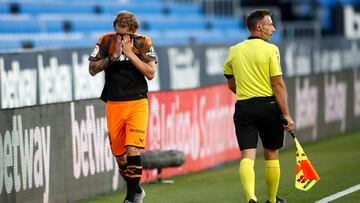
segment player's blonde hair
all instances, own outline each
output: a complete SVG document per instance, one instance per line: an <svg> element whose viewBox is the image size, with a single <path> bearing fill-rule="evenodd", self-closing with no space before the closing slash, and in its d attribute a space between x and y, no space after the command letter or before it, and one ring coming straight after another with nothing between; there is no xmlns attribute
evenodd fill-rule
<svg viewBox="0 0 360 203"><path fill-rule="evenodd" d="M139 23L137 17L132 13L128 11L120 11L115 17L113 22L113 26L115 29L115 25L117 25L122 28L129 28L127 29L131 32L135 32L137 31L139 27Z"/></svg>

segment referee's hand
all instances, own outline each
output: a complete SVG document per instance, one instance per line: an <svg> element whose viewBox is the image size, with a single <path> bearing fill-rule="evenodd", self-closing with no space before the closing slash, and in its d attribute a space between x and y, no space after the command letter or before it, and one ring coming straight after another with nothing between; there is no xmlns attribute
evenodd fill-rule
<svg viewBox="0 0 360 203"><path fill-rule="evenodd" d="M284 126L285 130L289 132L294 132L295 128L295 124L293 120L290 115L285 116L284 114L284 119L286 120L286 124Z"/></svg>

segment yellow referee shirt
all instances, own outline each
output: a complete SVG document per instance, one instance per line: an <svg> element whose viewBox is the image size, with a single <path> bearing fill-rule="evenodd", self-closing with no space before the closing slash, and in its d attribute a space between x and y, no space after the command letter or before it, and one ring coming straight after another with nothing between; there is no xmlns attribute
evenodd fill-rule
<svg viewBox="0 0 360 203"><path fill-rule="evenodd" d="M271 77L275 76L282 75L280 63L280 55L277 46L258 38L250 38L243 41L230 48L228 57L224 65L224 75L233 75L236 83L236 100L243 100L255 97L262 97L273 96L273 93L271 83Z"/></svg>

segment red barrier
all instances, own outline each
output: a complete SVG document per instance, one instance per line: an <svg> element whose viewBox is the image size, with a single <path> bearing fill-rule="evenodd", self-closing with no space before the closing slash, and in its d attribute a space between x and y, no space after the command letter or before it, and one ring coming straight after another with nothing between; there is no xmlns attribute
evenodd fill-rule
<svg viewBox="0 0 360 203"><path fill-rule="evenodd" d="M228 89L226 85L217 85L203 88L179 91L166 91L150 93L149 96L150 116L148 129L146 150L159 149L167 150L172 149L180 150L184 152L186 156L186 161L183 167L164 169L162 173L164 177L196 171L208 168L220 163L241 158L239 151L232 119L233 117L235 97ZM143 182L156 179L156 170L144 170Z"/></svg>

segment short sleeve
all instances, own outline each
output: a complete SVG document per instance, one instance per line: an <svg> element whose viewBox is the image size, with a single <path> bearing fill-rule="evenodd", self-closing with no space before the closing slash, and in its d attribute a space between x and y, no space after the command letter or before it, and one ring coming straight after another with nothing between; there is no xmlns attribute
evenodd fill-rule
<svg viewBox="0 0 360 203"><path fill-rule="evenodd" d="M225 62L224 65L224 74L227 75L233 75L233 71L231 63L232 59L231 49L230 47L228 57Z"/></svg>
<svg viewBox="0 0 360 203"><path fill-rule="evenodd" d="M140 37L137 37L134 42L134 45L137 50L138 53L137 54L139 55L140 59L147 63L153 61L155 61L157 64L157 58L155 50L149 37L148 37L144 35L140 35Z"/></svg>
<svg viewBox="0 0 360 203"><path fill-rule="evenodd" d="M97 42L95 47L89 57L90 62L91 61L95 61L101 59L102 59L108 56L108 49L107 51L108 46L106 46L106 43L111 41L110 40L110 39L108 34L104 34L106 35L101 36L99 40Z"/></svg>
<svg viewBox="0 0 360 203"><path fill-rule="evenodd" d="M276 47L275 44L272 50L271 48L270 57L270 75L271 77L275 76L282 75L281 65L280 64L280 53L278 47Z"/></svg>

